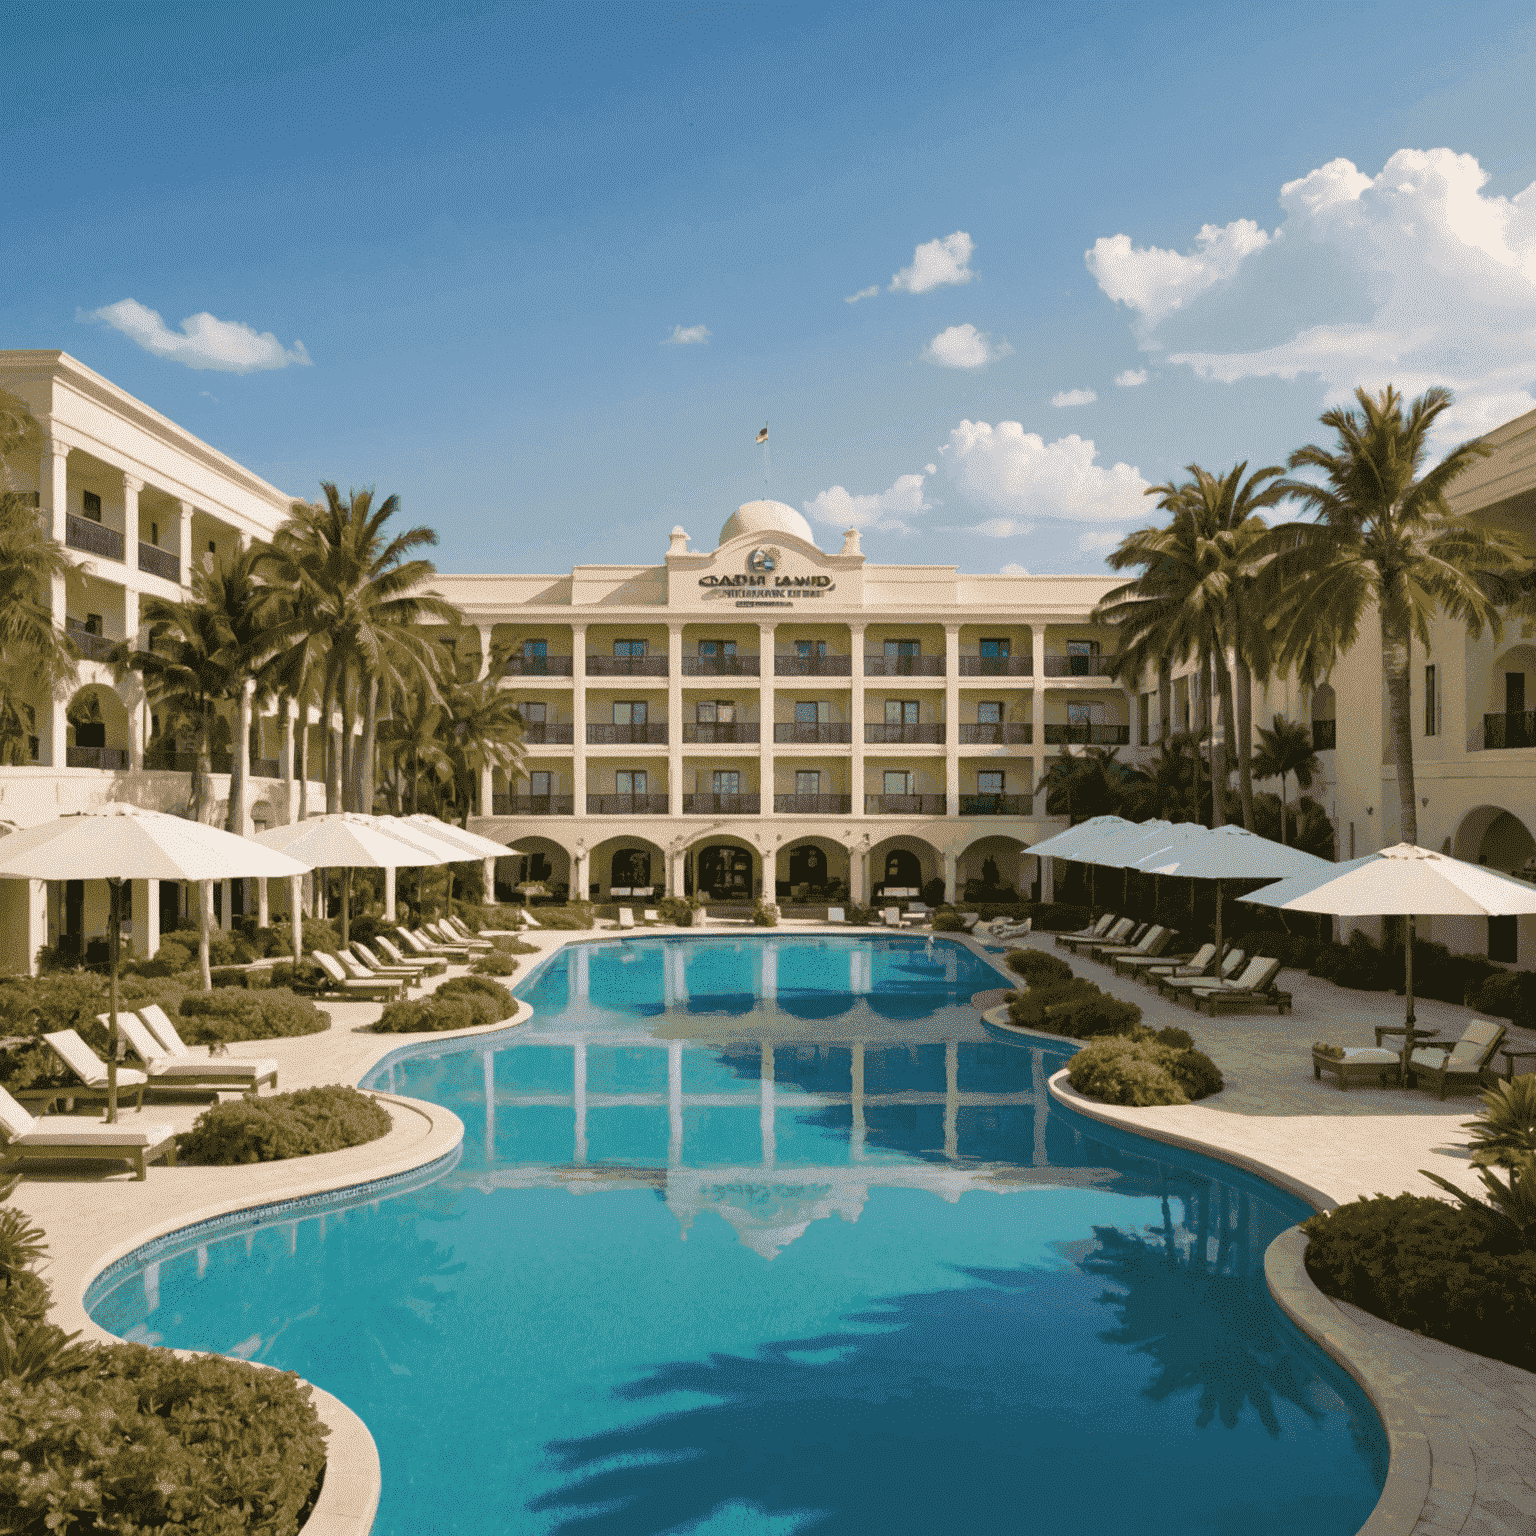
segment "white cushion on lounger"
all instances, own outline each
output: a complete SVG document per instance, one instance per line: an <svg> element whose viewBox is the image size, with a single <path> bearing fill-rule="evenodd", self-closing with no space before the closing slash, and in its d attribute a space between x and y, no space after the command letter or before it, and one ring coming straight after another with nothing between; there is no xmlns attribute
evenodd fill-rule
<svg viewBox="0 0 1536 1536"><path fill-rule="evenodd" d="M87 1087L98 1090L106 1087L108 1082L108 1067L72 1028L43 1035L44 1039L57 1056L76 1074ZM118 1088L137 1087L146 1083L147 1079L141 1071L119 1066L117 1073Z"/></svg>
<svg viewBox="0 0 1536 1536"><path fill-rule="evenodd" d="M1374 1047L1349 1048L1345 1047L1344 1060L1355 1063L1366 1064L1396 1065L1401 1061L1400 1052Z"/></svg>
<svg viewBox="0 0 1536 1536"><path fill-rule="evenodd" d="M34 1130L10 1139L11 1146L55 1146L62 1147L101 1144L113 1146L146 1147L167 1141L175 1135L173 1128L164 1124L140 1125L137 1120L109 1125L98 1121L83 1122L74 1116L49 1116L34 1121Z"/></svg>

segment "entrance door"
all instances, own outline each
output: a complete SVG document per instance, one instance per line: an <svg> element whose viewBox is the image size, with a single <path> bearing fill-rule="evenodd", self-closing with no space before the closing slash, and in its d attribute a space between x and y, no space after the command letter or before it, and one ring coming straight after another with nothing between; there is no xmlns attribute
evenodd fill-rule
<svg viewBox="0 0 1536 1536"><path fill-rule="evenodd" d="M1505 677L1505 689L1506 697L1505 710L1507 714L1523 714L1525 710L1525 673L1521 672L1506 672Z"/></svg>
<svg viewBox="0 0 1536 1536"><path fill-rule="evenodd" d="M733 846L716 845L703 849L699 855L697 884L700 894L708 893L714 899L750 899L752 892L752 860L748 850Z"/></svg>
<svg viewBox="0 0 1536 1536"><path fill-rule="evenodd" d="M789 882L792 888L801 886L816 888L825 886L827 882L827 859L823 850L811 845L802 845L791 850L788 859Z"/></svg>
<svg viewBox="0 0 1536 1536"><path fill-rule="evenodd" d="M179 882L169 881L160 881L159 886L159 928L162 935L168 934L176 930L180 921L180 912L182 888Z"/></svg>

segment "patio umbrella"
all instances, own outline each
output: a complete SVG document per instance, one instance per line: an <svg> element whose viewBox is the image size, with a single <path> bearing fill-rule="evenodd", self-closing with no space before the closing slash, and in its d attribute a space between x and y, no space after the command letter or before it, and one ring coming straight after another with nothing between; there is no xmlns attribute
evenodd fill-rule
<svg viewBox="0 0 1536 1536"><path fill-rule="evenodd" d="M98 810L60 816L49 822L14 833L0 840L0 877L60 881L106 879L110 893L109 948L110 1004L107 1121L116 1121L117 1087L119 964L122 883L126 879L206 881L250 877L285 877L308 872L302 856L280 853L255 842L194 821L122 803L109 803Z"/></svg>
<svg viewBox="0 0 1536 1536"><path fill-rule="evenodd" d="M420 827L434 837L461 847L473 858L486 858L520 856L521 851L494 841L426 813L416 813L408 817L384 819L392 824L398 820L402 834L408 835L406 829L413 826Z"/></svg>
<svg viewBox="0 0 1536 1536"><path fill-rule="evenodd" d="M1173 823L1157 820L1139 825L1128 830L1123 840L1117 839L1094 851L1094 861L1107 867L1120 867L1123 871L1122 902L1128 902L1130 871L1147 872L1145 865L1162 860L1166 863L1165 855L1207 835L1207 829L1199 823ZM1159 871L1153 868L1154 890L1154 912L1159 900Z"/></svg>
<svg viewBox="0 0 1536 1536"><path fill-rule="evenodd" d="M389 868L452 863L451 853L443 846L433 849L423 835L412 842L380 827L381 819L360 813L332 813L269 829L255 840L269 847L283 850L317 868L340 868L342 872L342 943L349 943L350 872L354 867ZM295 962L303 957L296 942Z"/></svg>
<svg viewBox="0 0 1536 1536"><path fill-rule="evenodd" d="M1127 831L1139 825L1116 815L1108 814L1095 817L1043 840L1026 851L1039 857L1061 858L1090 863L1090 912L1096 904L1093 869L1087 852L1105 839Z"/></svg>
<svg viewBox="0 0 1536 1536"><path fill-rule="evenodd" d="M1510 916L1536 913L1536 888L1488 869L1405 842L1341 864L1326 864L1318 875L1301 874L1238 899L1281 909L1346 916L1406 916L1405 985L1407 1044L1412 1044L1415 1023L1412 956L1416 915Z"/></svg>

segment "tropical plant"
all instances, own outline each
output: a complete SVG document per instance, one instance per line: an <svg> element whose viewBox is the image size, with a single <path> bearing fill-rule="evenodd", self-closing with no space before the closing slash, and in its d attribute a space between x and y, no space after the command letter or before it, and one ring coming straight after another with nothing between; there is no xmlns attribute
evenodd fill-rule
<svg viewBox="0 0 1536 1536"><path fill-rule="evenodd" d="M1039 787L1045 792L1047 815L1066 815L1072 824L1100 815L1118 812L1128 792L1145 781L1145 776L1140 769L1119 761L1116 748L1089 747L1080 754L1065 752L1050 762Z"/></svg>
<svg viewBox="0 0 1536 1536"><path fill-rule="evenodd" d="M1311 731L1307 728L1276 713L1271 729L1259 728L1260 749L1253 762L1253 775L1261 781L1278 777L1281 782L1280 841L1286 843L1287 777L1294 776L1300 790L1310 789L1321 765L1313 749Z"/></svg>
<svg viewBox="0 0 1536 1536"><path fill-rule="evenodd" d="M479 660L454 656L452 663L454 678L446 689L443 729L443 751L451 772L455 806L466 827L482 769L499 769L510 777L518 775L525 753L522 744L523 721L510 693L499 688L500 658L494 656L487 677L475 676Z"/></svg>
<svg viewBox="0 0 1536 1536"><path fill-rule="evenodd" d="M443 743L443 706L435 689L407 689L392 705L389 717L380 722L378 736L379 773L394 814L414 814L420 810L422 781L425 774L432 803L436 804L437 787L452 777L453 767Z"/></svg>
<svg viewBox="0 0 1536 1536"><path fill-rule="evenodd" d="M54 626L51 610L52 582L74 567L61 545L44 531L37 510L27 505L19 493L0 488L0 763L10 766L30 761L30 737L33 733L36 711L21 697L25 693L59 694L75 682L80 652L65 630Z"/></svg>
<svg viewBox="0 0 1536 1536"><path fill-rule="evenodd" d="M1488 1165L1479 1168L1479 1176L1488 1197L1485 1201L1468 1194L1440 1174L1420 1169L1423 1175L1452 1195L1465 1210L1478 1218L1492 1231L1515 1240L1524 1247L1536 1247L1536 1156L1524 1152L1504 1161L1510 1171L1508 1182L1501 1181Z"/></svg>
<svg viewBox="0 0 1536 1536"><path fill-rule="evenodd" d="M1410 707L1411 644L1430 650L1430 617L1442 608L1477 638L1486 625L1497 639L1502 632L1498 601L1508 583L1500 578L1522 564L1513 540L1450 513L1444 494L1453 481L1490 450L1479 442L1462 443L1427 473L1421 473L1434 424L1452 403L1451 391L1435 386L1407 405L1390 385L1377 396L1357 388L1358 410L1333 407L1319 419L1337 435L1333 450L1310 444L1290 455L1289 468L1314 471L1321 481L1286 479L1272 488L1316 514L1316 521L1286 524L1271 530L1263 548L1276 556L1263 573L1268 607L1275 617L1278 661L1309 678L1328 674L1336 657L1355 644L1362 621L1374 606L1378 617L1392 752L1399 794L1401 839L1416 843L1418 834Z"/></svg>
<svg viewBox="0 0 1536 1536"><path fill-rule="evenodd" d="M1472 1132L1471 1144L1472 1162L1479 1167L1500 1166L1513 1168L1521 1160L1536 1156L1536 1073L1526 1073L1506 1082L1498 1083L1483 1095L1483 1109L1478 1119L1464 1123L1463 1128Z"/></svg>

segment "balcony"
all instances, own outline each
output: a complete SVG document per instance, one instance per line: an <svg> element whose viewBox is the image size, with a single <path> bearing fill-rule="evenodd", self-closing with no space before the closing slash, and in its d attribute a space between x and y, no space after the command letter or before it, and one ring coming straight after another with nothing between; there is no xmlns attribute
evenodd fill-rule
<svg viewBox="0 0 1536 1536"><path fill-rule="evenodd" d="M572 796L492 794L492 814L500 816L574 815L574 801Z"/></svg>
<svg viewBox="0 0 1536 1536"><path fill-rule="evenodd" d="M586 740L589 745L611 745L666 744L668 740L668 726L666 721L634 724L589 724L586 728Z"/></svg>
<svg viewBox="0 0 1536 1536"><path fill-rule="evenodd" d="M1536 711L1490 713L1483 717L1483 747L1487 750L1513 749L1536 747Z"/></svg>
<svg viewBox="0 0 1536 1536"><path fill-rule="evenodd" d="M1033 735L1032 724L990 723L962 723L959 727L959 741L961 745L1032 745Z"/></svg>
<svg viewBox="0 0 1536 1536"><path fill-rule="evenodd" d="M522 740L525 745L571 745L574 740L574 726L568 723L564 724L543 722L524 724Z"/></svg>
<svg viewBox="0 0 1536 1536"><path fill-rule="evenodd" d="M66 545L70 548L122 562L124 558L124 542L123 535L94 521L66 513Z"/></svg>
<svg viewBox="0 0 1536 1536"><path fill-rule="evenodd" d="M1032 795L1002 794L961 794L959 814L963 816L1001 815L1006 816L1028 816L1032 814Z"/></svg>
<svg viewBox="0 0 1536 1536"><path fill-rule="evenodd" d="M84 659L92 661L107 662L119 642L86 628L82 622L74 619L66 618L65 627L68 637L75 643Z"/></svg>
<svg viewBox="0 0 1536 1536"><path fill-rule="evenodd" d="M1045 725L1044 741L1046 745L1066 745L1123 746L1129 744L1129 725L1097 723L1049 723Z"/></svg>
<svg viewBox="0 0 1536 1536"><path fill-rule="evenodd" d="M508 658L503 669L503 676L522 677L543 676L568 677L572 676L572 656L544 656L528 657L515 655Z"/></svg>
<svg viewBox="0 0 1536 1536"><path fill-rule="evenodd" d="M958 659L960 677L1000 677L1033 676L1033 655L996 657L961 654Z"/></svg>
<svg viewBox="0 0 1536 1536"><path fill-rule="evenodd" d="M774 656L775 675L796 677L823 676L851 677L851 657L838 655L802 656L781 653Z"/></svg>
<svg viewBox="0 0 1536 1536"><path fill-rule="evenodd" d="M586 798L587 815L667 815L669 810L669 799L667 794L619 794L597 795L589 793Z"/></svg>
<svg viewBox="0 0 1536 1536"><path fill-rule="evenodd" d="M755 654L745 655L683 657L682 662L682 676L687 677L759 676L759 656Z"/></svg>
<svg viewBox="0 0 1536 1536"><path fill-rule="evenodd" d="M866 677L944 676L945 672L945 658L941 656L914 656L888 657L881 655L866 655L864 659Z"/></svg>
<svg viewBox="0 0 1536 1536"><path fill-rule="evenodd" d="M66 751L66 766L70 768L85 768L109 770L126 770L130 764L128 750L103 747L67 746Z"/></svg>
<svg viewBox="0 0 1536 1536"><path fill-rule="evenodd" d="M942 794L867 794L865 796L865 814L943 816L946 812L946 796Z"/></svg>
<svg viewBox="0 0 1536 1536"><path fill-rule="evenodd" d="M758 794L731 794L696 793L683 795L683 813L691 815L755 815L759 813L760 799Z"/></svg>
<svg viewBox="0 0 1536 1536"><path fill-rule="evenodd" d="M945 739L945 727L942 723L918 724L877 723L864 725L865 742L877 744L942 744Z"/></svg>
<svg viewBox="0 0 1536 1536"><path fill-rule="evenodd" d="M197 770L197 752L160 748L150 748L144 753L144 767L148 770L171 771L189 774ZM229 774L233 767L233 755L228 752L212 752L210 756L209 772ZM312 778L310 782L323 782L323 778Z"/></svg>
<svg viewBox="0 0 1536 1536"><path fill-rule="evenodd" d="M664 677L668 675L668 656L664 654L633 657L619 657L587 656L585 660L586 675L597 677L626 677L631 676Z"/></svg>
<svg viewBox="0 0 1536 1536"><path fill-rule="evenodd" d="M852 739L852 728L849 723L779 722L774 725L774 743L814 745L850 744Z"/></svg>
<svg viewBox="0 0 1536 1536"><path fill-rule="evenodd" d="M154 545L140 541L138 545L138 569L176 584L180 584L180 561L178 556L163 550Z"/></svg>
<svg viewBox="0 0 1536 1536"><path fill-rule="evenodd" d="M1336 720L1320 720L1314 719L1311 725L1313 751L1334 750L1336 746Z"/></svg>
<svg viewBox="0 0 1536 1536"><path fill-rule="evenodd" d="M1114 674L1115 657L1102 655L1059 655L1047 654L1044 659L1044 676L1051 677L1111 678Z"/></svg>
<svg viewBox="0 0 1536 1536"><path fill-rule="evenodd" d="M272 779L277 779L281 778L280 761L275 758L263 758L257 757L251 759L249 767L251 776L259 778Z"/></svg>
<svg viewBox="0 0 1536 1536"><path fill-rule="evenodd" d="M757 744L760 740L760 724L755 721L735 722L684 722L682 739L685 744Z"/></svg>
<svg viewBox="0 0 1536 1536"><path fill-rule="evenodd" d="M790 793L774 795L774 813L779 814L816 815L847 815L851 813L852 796L835 794L805 794Z"/></svg>

